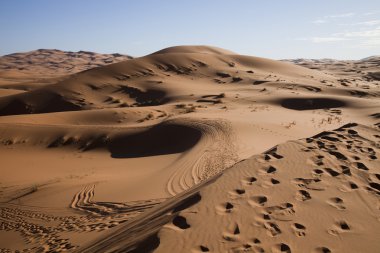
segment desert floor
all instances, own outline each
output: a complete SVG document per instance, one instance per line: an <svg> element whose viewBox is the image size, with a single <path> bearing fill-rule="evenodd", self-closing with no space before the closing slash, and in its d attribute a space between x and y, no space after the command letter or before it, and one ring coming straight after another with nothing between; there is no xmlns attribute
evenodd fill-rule
<svg viewBox="0 0 380 253"><path fill-rule="evenodd" d="M380 252L380 57L371 57L358 61L314 60L301 59L280 61L241 55L219 48L204 46L179 46L165 49L140 58L117 54L105 55L88 52L67 52L56 50L40 50L0 57L0 252L211 252Z"/></svg>

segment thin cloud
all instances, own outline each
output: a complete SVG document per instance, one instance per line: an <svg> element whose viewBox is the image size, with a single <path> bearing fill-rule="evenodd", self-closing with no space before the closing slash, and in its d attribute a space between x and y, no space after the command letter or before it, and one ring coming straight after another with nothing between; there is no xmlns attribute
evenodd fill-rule
<svg viewBox="0 0 380 253"><path fill-rule="evenodd" d="M355 16L355 13L351 12L347 13L345 13L333 15L325 16L325 18L343 18Z"/></svg>
<svg viewBox="0 0 380 253"><path fill-rule="evenodd" d="M341 41L348 40L347 38L337 37L313 37L309 39L314 43L327 43Z"/></svg>
<svg viewBox="0 0 380 253"><path fill-rule="evenodd" d="M380 11L370 11L372 12L367 12L362 15L364 16L369 16L374 15L380 13Z"/></svg>
<svg viewBox="0 0 380 253"><path fill-rule="evenodd" d="M380 39L380 27L377 27L377 28L369 30L355 31L340 33L335 34L339 36L342 37L354 37L358 38L363 37L379 37Z"/></svg>
<svg viewBox="0 0 380 253"><path fill-rule="evenodd" d="M320 24L327 23L333 19L346 18L352 17L356 15L356 14L352 12L347 12L349 13L343 13L339 14L329 15L319 18L311 22L315 24Z"/></svg>
<svg viewBox="0 0 380 253"><path fill-rule="evenodd" d="M320 24L327 23L327 20L322 19L318 19L311 22L315 24Z"/></svg>
<svg viewBox="0 0 380 253"><path fill-rule="evenodd" d="M332 43L336 42L347 41L347 46L354 48L368 49L369 48L380 48L380 26L372 29L361 30L357 31L349 31L331 34L332 35L320 37L320 36L305 38L297 39L298 40L310 41L310 42L319 44L322 43Z"/></svg>
<svg viewBox="0 0 380 253"><path fill-rule="evenodd" d="M328 43L340 41L349 40L348 38L338 37L330 36L332 37L317 37L303 38L299 38L296 40L309 41L310 41L314 43Z"/></svg>
<svg viewBox="0 0 380 253"><path fill-rule="evenodd" d="M371 26L378 25L380 24L380 20L369 20L371 21L367 21L356 23L356 25L360 25Z"/></svg>

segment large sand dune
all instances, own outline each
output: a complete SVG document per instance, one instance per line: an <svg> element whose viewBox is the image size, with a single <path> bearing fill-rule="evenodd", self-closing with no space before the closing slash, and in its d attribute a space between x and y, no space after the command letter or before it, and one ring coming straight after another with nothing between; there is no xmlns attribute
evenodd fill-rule
<svg viewBox="0 0 380 253"><path fill-rule="evenodd" d="M380 91L374 68L376 57L362 60L360 71L352 71L345 65L339 65L339 70L320 60L317 68L308 61L296 61L301 67L291 63L243 55L219 48L204 46L179 46L161 50L146 56L85 70L76 61L77 71L51 77L47 69L45 82L36 82L31 71L11 70L26 79L14 81L1 72L0 114L1 170L0 192L1 208L0 246L1 250L29 250L33 252L57 252L61 251L94 252L331 252L377 252L379 236L379 126ZM42 60L25 69L52 68ZM342 82L342 71L347 67L347 76Z"/></svg>

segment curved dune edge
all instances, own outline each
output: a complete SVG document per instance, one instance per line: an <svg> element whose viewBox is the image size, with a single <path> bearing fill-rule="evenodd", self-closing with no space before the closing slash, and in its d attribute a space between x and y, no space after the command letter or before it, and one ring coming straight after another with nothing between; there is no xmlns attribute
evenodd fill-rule
<svg viewBox="0 0 380 253"><path fill-rule="evenodd" d="M255 156L239 163L222 173L188 190L144 213L140 217L120 226L113 231L109 231L94 241L76 250L75 252L204 252L208 251L217 252L255 250L309 252L376 252L380 213L377 205L380 194L380 162L378 158L380 150L377 144L380 137L378 129L355 124L349 124L333 131L322 133L310 138L281 144L264 154Z"/></svg>

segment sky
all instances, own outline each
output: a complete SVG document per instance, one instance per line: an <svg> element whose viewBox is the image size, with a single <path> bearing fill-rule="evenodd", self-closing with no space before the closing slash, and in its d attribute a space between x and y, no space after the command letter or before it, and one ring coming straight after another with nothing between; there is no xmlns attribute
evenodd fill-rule
<svg viewBox="0 0 380 253"><path fill-rule="evenodd" d="M34 50L42 48L75 51L83 50L104 53L121 53L139 57L174 45L210 45L228 49L237 53L277 59L298 58L318 58L357 59L380 54L380 0L227 0L68 0L0 0L0 55Z"/></svg>

